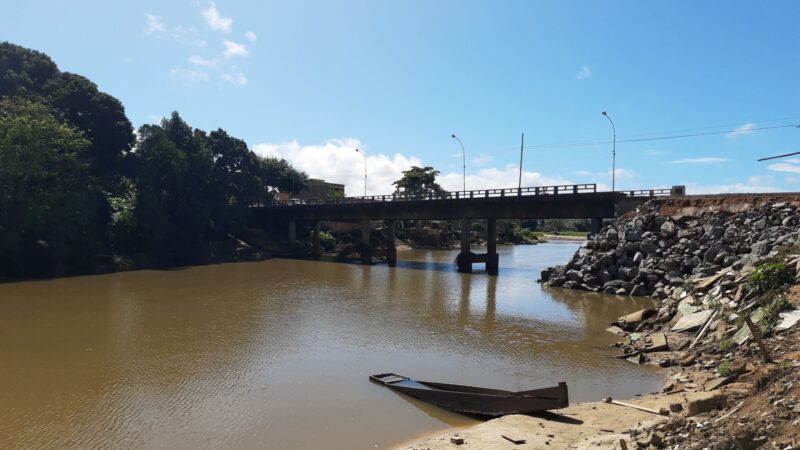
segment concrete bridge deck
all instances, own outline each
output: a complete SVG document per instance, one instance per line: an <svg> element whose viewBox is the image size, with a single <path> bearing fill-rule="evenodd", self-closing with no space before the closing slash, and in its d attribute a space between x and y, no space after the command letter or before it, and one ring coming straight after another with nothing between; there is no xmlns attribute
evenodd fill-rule
<svg viewBox="0 0 800 450"><path fill-rule="evenodd" d="M671 195L671 189L606 192L598 192L595 184L571 185L447 192L438 195L416 196L399 194L335 199L309 202L277 202L267 205L255 205L250 208L249 224L255 228L277 223L288 223L290 241L296 240L296 224L301 221L313 225L314 256L320 255L319 236L320 221L337 221L360 222L362 235L361 252L362 263L369 264L373 261L370 247L370 221L386 220L389 241L387 259L390 265L395 265L394 237L397 220L461 220L462 229L471 229L471 220L487 219L487 254L470 253L469 233L462 233L461 252L458 259L459 271L471 272L473 263L485 263L489 274L496 274L499 264L496 249L496 219L592 219L594 231L599 230L604 218L613 218L632 209L653 197Z"/></svg>

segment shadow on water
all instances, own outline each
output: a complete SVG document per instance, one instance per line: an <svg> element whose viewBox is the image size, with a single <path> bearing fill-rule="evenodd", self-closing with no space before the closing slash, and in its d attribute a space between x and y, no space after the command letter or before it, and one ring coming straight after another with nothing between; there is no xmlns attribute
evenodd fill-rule
<svg viewBox="0 0 800 450"><path fill-rule="evenodd" d="M454 258L452 262L432 261L404 260L398 258L396 268L440 272L458 273L457 266ZM498 275L531 278L531 270L511 267L503 267L502 255ZM336 261L333 256L324 255L316 262L321 262L352 265L361 265L359 260ZM473 268L472 274L479 275L488 275L482 263L476 263ZM374 266L387 266L387 261L377 261L372 264ZM314 260L309 258L283 258L285 259L310 260ZM451 250L440 250L446 252Z"/></svg>

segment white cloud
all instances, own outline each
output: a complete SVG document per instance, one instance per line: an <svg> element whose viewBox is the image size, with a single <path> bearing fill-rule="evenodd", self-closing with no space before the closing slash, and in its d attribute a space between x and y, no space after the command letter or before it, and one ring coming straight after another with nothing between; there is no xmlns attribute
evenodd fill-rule
<svg viewBox="0 0 800 450"><path fill-rule="evenodd" d="M247 78L240 72L232 73L226 73L222 75L222 79L232 84L242 86L247 84L248 82Z"/></svg>
<svg viewBox="0 0 800 450"><path fill-rule="evenodd" d="M164 32L165 28L165 25L159 16L154 15L150 14L146 14L146 19L147 21L146 28L142 31L143 35L149 36L154 35L158 35Z"/></svg>
<svg viewBox="0 0 800 450"><path fill-rule="evenodd" d="M193 27L186 28L182 26L176 26L173 34L175 41L179 43L197 47L206 47L208 43L205 39L202 38L197 30Z"/></svg>
<svg viewBox="0 0 800 450"><path fill-rule="evenodd" d="M647 155L654 156L658 156L667 154L667 152L658 150L648 150L644 153Z"/></svg>
<svg viewBox="0 0 800 450"><path fill-rule="evenodd" d="M364 158L354 149L366 147L357 138L348 138L341 140L334 139L319 145L300 145L296 140L287 143L277 144L264 143L255 145L252 150L261 155L285 158L297 168L304 171L312 178L319 178L332 182L344 184L347 196L356 196L363 195L364 178ZM423 166L422 160L413 156L407 157L398 153L392 156L381 154L371 154L367 148L368 195L389 194L395 190L391 183L402 177L402 172L413 166Z"/></svg>
<svg viewBox="0 0 800 450"><path fill-rule="evenodd" d="M519 167L513 164L509 164L503 168L488 168L482 169L476 173L467 175L466 180L466 190L472 190L502 188L517 188L519 181ZM522 187L537 186L549 186L556 185L573 184L571 181L560 177L548 177L536 172L522 171ZM461 191L463 183L463 174L452 172L442 175L440 175L437 180L442 187L449 191Z"/></svg>
<svg viewBox="0 0 800 450"><path fill-rule="evenodd" d="M344 184L347 196L363 196L364 176L364 158L355 149L366 149L368 195L391 194L394 190L392 183L402 176L402 172L414 166L424 167L426 165L419 157L397 153L393 155L373 153L359 139L353 138L329 140L323 144L309 145L302 145L296 140L279 144L263 143L253 146L253 150L260 155L284 158L311 177ZM517 188L519 181L519 167L513 164L502 167L487 167L466 176L466 190L472 190L502 188ZM576 181L559 176L548 176L538 172L522 171L522 187L538 186L571 185ZM445 189L451 191L461 191L464 180L460 169L440 174L436 181ZM597 190L610 190L610 170L606 172L585 172L590 175L607 178L609 183L597 183ZM636 174L632 171L622 168L616 170L618 180L635 178Z"/></svg>
<svg viewBox="0 0 800 450"><path fill-rule="evenodd" d="M249 52L247 48L244 44L239 44L233 41L225 40L224 42L225 50L223 53L225 57L244 57L249 55Z"/></svg>
<svg viewBox="0 0 800 450"><path fill-rule="evenodd" d="M189 62L194 65L204 67L217 67L217 61L213 59L207 59L200 56L189 56Z"/></svg>
<svg viewBox="0 0 800 450"><path fill-rule="evenodd" d="M232 29L233 19L229 17L222 17L213 1L208 3L208 7L202 10L201 14L210 28L216 31L221 31L228 34Z"/></svg>
<svg viewBox="0 0 800 450"><path fill-rule="evenodd" d="M611 170L598 172L594 172L587 170L579 170L574 173L581 177L586 177L594 179L598 179L599 178L611 180ZM636 178L636 174L634 171L622 168L616 168L614 171L616 180L628 180Z"/></svg>
<svg viewBox="0 0 800 450"><path fill-rule="evenodd" d="M174 79L181 80L185 84L190 85L197 81L205 82L211 80L208 74L200 70L187 69L182 67L175 67L169 71L171 75Z"/></svg>
<svg viewBox="0 0 800 450"><path fill-rule="evenodd" d="M781 192L787 190L773 185L771 177L766 177L754 176L749 178L744 182L739 182L730 184L718 185L702 185L695 183L686 183L687 189L687 194L693 195L700 194L742 193L753 193L776 192Z"/></svg>
<svg viewBox="0 0 800 450"><path fill-rule="evenodd" d="M748 122L736 128L731 132L726 134L725 137L731 139L739 137L745 135L754 133L755 124L751 122Z"/></svg>
<svg viewBox="0 0 800 450"><path fill-rule="evenodd" d="M592 73L589 67L585 65L581 67L576 76L577 81L578 80L583 80L588 78L591 77Z"/></svg>
<svg viewBox="0 0 800 450"><path fill-rule="evenodd" d="M728 161L728 158L716 157L701 157L697 158L687 158L675 160L671 161L672 164L709 164L720 163Z"/></svg>
<svg viewBox="0 0 800 450"><path fill-rule="evenodd" d="M492 157L488 155L482 154L480 154L474 157L472 164L475 166L482 166L486 165L492 161Z"/></svg>
<svg viewBox="0 0 800 450"><path fill-rule="evenodd" d="M779 172L794 173L800 173L800 165L791 164L781 162L783 163L776 163L768 165L768 170Z"/></svg>
<svg viewBox="0 0 800 450"><path fill-rule="evenodd" d="M256 34L252 31L248 31L250 30L246 31L245 36L249 41L254 42L258 39L257 38Z"/></svg>

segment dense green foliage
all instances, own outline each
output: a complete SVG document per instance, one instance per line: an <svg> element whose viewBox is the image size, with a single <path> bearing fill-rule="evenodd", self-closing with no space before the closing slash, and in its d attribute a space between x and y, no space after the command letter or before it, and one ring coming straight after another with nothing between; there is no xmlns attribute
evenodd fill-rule
<svg viewBox="0 0 800 450"><path fill-rule="evenodd" d="M748 285L749 288L759 294L764 294L781 288L794 282L794 275L791 270L781 263L770 263L758 267L751 273Z"/></svg>
<svg viewBox="0 0 800 450"><path fill-rule="evenodd" d="M0 97L18 96L46 104L52 107L57 116L82 131L89 142L87 153L93 174L103 178L113 178L119 170L124 156L131 148L134 141L133 128L124 111L122 104L115 98L98 90L96 85L82 76L65 72L60 72L54 62L45 54L7 43L0 43Z"/></svg>
<svg viewBox="0 0 800 450"><path fill-rule="evenodd" d="M428 166L422 168L414 166L412 168L403 172L403 176L392 184L396 186L396 192L402 194L418 197L438 196L446 191L436 182L436 177L440 172Z"/></svg>
<svg viewBox="0 0 800 450"><path fill-rule="evenodd" d="M120 101L98 90L96 84L78 75L61 72L45 54L7 43L0 43L0 277L19 277L91 272L109 261L109 254L141 255L154 266L203 262L207 257L209 240L235 234L245 230L247 206L270 200L277 190L296 192L305 187L307 176L282 159L260 157L249 149L245 142L220 129L209 133L190 127L176 112L159 124L143 125L135 135Z"/></svg>
<svg viewBox="0 0 800 450"><path fill-rule="evenodd" d="M76 245L96 247L98 204L102 196L99 187L88 177L87 150L89 142L78 130L60 121L50 109L44 105L20 98L1 98L0 103L0 274L19 276L29 272L48 272L38 266L37 259L44 257L52 260L54 264L69 264L85 266L82 256L86 252L78 251Z"/></svg>

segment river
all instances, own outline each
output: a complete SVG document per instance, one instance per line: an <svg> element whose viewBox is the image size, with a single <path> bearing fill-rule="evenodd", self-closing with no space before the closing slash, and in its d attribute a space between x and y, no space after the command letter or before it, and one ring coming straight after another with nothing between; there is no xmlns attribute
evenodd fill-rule
<svg viewBox="0 0 800 450"><path fill-rule="evenodd" d="M550 243L533 246L500 246L500 275L455 273L455 251L400 250L398 268L282 259L156 271L146 270L105 275L0 284L0 448L87 448L94 447L197 448L364 449L385 448L450 427L469 425L477 421L414 401L368 381L369 374L391 371L419 379L517 390L569 383L571 401L596 400L608 395L623 398L657 389L663 383L656 370L614 359L608 346L616 338L604 330L612 319L649 305L651 301L540 287L535 281L541 268L568 260L577 243Z"/></svg>

